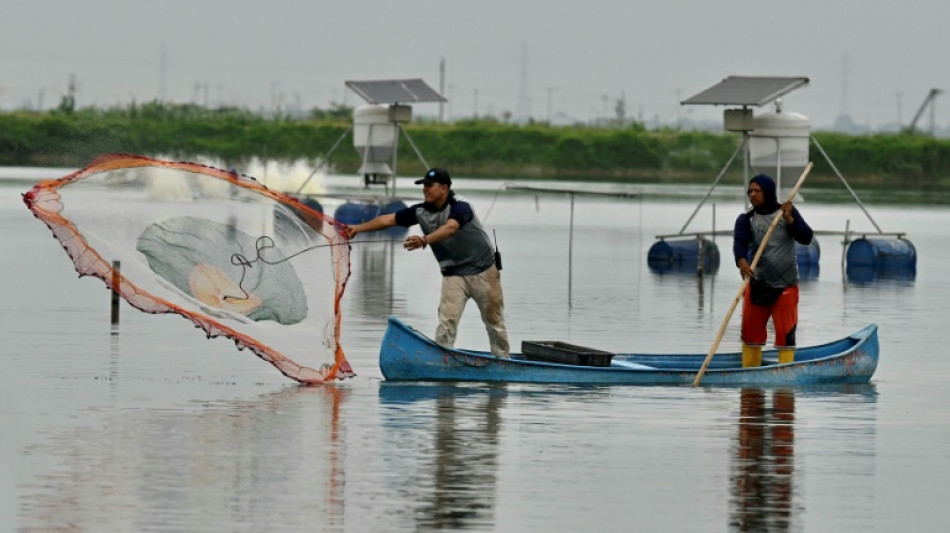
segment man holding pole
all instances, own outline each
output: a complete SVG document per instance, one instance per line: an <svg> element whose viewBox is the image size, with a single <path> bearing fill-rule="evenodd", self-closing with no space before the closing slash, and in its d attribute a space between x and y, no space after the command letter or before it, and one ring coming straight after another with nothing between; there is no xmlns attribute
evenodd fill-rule
<svg viewBox="0 0 950 533"><path fill-rule="evenodd" d="M771 316L775 332L774 346L778 349L779 363L793 362L798 318L799 280L795 242L807 245L811 243L813 232L789 198L783 205L778 203L775 182L768 175L760 174L751 179L747 192L752 209L738 217L735 224L733 251L736 264L743 279L750 280L743 296L741 337L742 343L742 367L761 366L762 349L767 339L767 324ZM749 262L764 239L765 245L754 271ZM765 239L774 221L775 227L770 238Z"/></svg>

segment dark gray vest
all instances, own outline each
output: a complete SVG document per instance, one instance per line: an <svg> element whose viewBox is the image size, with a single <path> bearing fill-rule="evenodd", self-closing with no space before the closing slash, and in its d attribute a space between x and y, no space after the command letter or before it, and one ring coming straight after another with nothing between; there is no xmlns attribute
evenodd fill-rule
<svg viewBox="0 0 950 533"><path fill-rule="evenodd" d="M494 262L494 252L490 239L473 211L473 218L451 237L442 241L430 245L444 275L474 275L482 272L491 266ZM428 235L447 222L451 211L451 204L447 202L440 211L429 211L420 205L416 210L416 217L424 234ZM455 194L455 201L469 203L463 198Z"/></svg>
<svg viewBox="0 0 950 533"><path fill-rule="evenodd" d="M781 217L764 250L756 267L756 278L767 285L774 287L785 287L797 285L799 280L795 242L780 209L766 215L755 213L750 218L754 242L757 248L764 238L773 219L777 216Z"/></svg>

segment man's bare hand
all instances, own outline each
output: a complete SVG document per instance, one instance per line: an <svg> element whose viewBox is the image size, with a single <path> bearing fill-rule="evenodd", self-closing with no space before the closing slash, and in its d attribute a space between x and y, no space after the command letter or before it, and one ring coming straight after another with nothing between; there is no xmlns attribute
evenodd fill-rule
<svg viewBox="0 0 950 533"><path fill-rule="evenodd" d="M788 224L793 224L795 220L792 214L792 202L793 201L789 200L781 205L781 209L783 213L785 219Z"/></svg>
<svg viewBox="0 0 950 533"><path fill-rule="evenodd" d="M737 267L739 268L742 279L752 278L755 275L753 270L745 259L740 259L737 263Z"/></svg>
<svg viewBox="0 0 950 533"><path fill-rule="evenodd" d="M426 247L428 243L426 237L422 236L414 235L409 237L405 240L403 245L405 249L410 251Z"/></svg>

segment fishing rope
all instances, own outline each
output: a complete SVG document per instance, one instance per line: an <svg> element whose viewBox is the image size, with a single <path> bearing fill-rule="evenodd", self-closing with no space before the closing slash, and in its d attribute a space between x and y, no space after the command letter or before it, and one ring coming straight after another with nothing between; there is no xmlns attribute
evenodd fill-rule
<svg viewBox="0 0 950 533"><path fill-rule="evenodd" d="M263 263L269 265L274 265L285 262L304 253L314 250L318 248L368 243L385 242L392 242L392 239L382 239L370 240L350 241L343 243L332 243L315 245L301 250L282 259L276 260L267 260L261 255L264 250L277 247L271 237L265 235L258 238L255 243L255 258L250 260L241 253L235 253L231 255L231 265L242 266L241 276L237 286L243 292L243 297L226 295L221 299L226 300L246 300L250 298L250 295L243 286L246 275L248 269L253 268L254 263Z"/></svg>
<svg viewBox="0 0 950 533"><path fill-rule="evenodd" d="M500 193L507 185L507 183L503 183L503 184L499 186L495 193L489 206L485 213L485 216L480 220L484 223L486 223L488 218L490 215L496 201Z"/></svg>

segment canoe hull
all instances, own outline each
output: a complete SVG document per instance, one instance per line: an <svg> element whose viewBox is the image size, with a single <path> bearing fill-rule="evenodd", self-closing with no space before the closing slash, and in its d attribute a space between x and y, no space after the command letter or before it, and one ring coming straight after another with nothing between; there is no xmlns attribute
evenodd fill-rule
<svg viewBox="0 0 950 533"><path fill-rule="evenodd" d="M496 358L485 352L443 348L394 317L390 317L380 350L380 367L385 378L390 381L455 381L488 382L647 385L691 385L706 354L664 355L617 354L611 367L578 366L521 359L520 354L513 354L511 359ZM702 385L745 386L798 385L836 383L867 383L876 371L879 349L876 325L871 324L850 336L828 344L798 349L795 363L779 364L769 361L774 352L765 352L765 366L742 369L738 353L715 355L702 380Z"/></svg>

